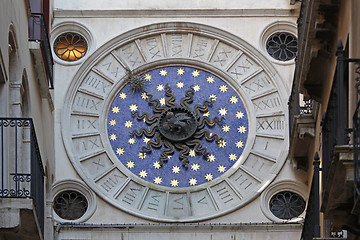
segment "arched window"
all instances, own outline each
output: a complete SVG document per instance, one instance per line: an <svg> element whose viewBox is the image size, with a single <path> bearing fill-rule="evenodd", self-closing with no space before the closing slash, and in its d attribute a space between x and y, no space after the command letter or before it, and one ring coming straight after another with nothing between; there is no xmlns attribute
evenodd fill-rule
<svg viewBox="0 0 360 240"><path fill-rule="evenodd" d="M30 117L30 107L29 90L28 81L26 71L24 71L22 75L22 79L20 91L20 95L21 101L20 100L21 116L24 117Z"/></svg>
<svg viewBox="0 0 360 240"><path fill-rule="evenodd" d="M8 102L8 91L7 89L5 71L3 62L2 53L0 49L0 103L1 101L0 108L0 117L4 117L7 116Z"/></svg>

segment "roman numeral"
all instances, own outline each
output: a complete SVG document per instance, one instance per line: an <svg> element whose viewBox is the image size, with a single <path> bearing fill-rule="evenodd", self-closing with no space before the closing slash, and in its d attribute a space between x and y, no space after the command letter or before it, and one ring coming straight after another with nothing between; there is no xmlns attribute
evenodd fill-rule
<svg viewBox="0 0 360 240"><path fill-rule="evenodd" d="M140 192L141 190L140 188L130 187L123 197L122 201L130 205L132 205L134 201Z"/></svg>

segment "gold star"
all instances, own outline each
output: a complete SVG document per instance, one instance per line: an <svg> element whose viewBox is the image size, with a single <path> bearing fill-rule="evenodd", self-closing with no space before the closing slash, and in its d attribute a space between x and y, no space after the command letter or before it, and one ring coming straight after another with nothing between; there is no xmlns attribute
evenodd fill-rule
<svg viewBox="0 0 360 240"><path fill-rule="evenodd" d="M208 76L210 77L206 77L208 78L206 79L208 83L213 83L215 81L213 77L214 76Z"/></svg>
<svg viewBox="0 0 360 240"><path fill-rule="evenodd" d="M146 153L140 152L139 152L138 156L141 160L142 159L146 158Z"/></svg>
<svg viewBox="0 0 360 240"><path fill-rule="evenodd" d="M211 181L213 179L213 175L210 173L209 173L205 175L205 179L208 181Z"/></svg>
<svg viewBox="0 0 360 240"><path fill-rule="evenodd" d="M207 161L212 162L216 161L215 160L215 156L212 154L211 154L207 157Z"/></svg>
<svg viewBox="0 0 360 240"><path fill-rule="evenodd" d="M244 117L244 113L240 111L241 112L237 112L236 114L236 118L240 119Z"/></svg>
<svg viewBox="0 0 360 240"><path fill-rule="evenodd" d="M133 104L129 106L129 109L132 111L136 111L138 108L139 107L135 104Z"/></svg>
<svg viewBox="0 0 360 240"><path fill-rule="evenodd" d="M174 179L170 181L171 186L173 187L177 187L179 183L179 181L175 179Z"/></svg>
<svg viewBox="0 0 360 240"><path fill-rule="evenodd" d="M113 126L116 125L116 120L110 120L109 123L109 125Z"/></svg>
<svg viewBox="0 0 360 240"><path fill-rule="evenodd" d="M246 131L246 127L245 126L241 126L238 128L238 132L241 133L245 133Z"/></svg>
<svg viewBox="0 0 360 240"><path fill-rule="evenodd" d="M164 106L166 103L166 99L165 98L161 98L160 101L159 101L162 106Z"/></svg>
<svg viewBox="0 0 360 240"><path fill-rule="evenodd" d="M199 85L195 85L193 88L195 92L199 91L200 90L200 86Z"/></svg>
<svg viewBox="0 0 360 240"><path fill-rule="evenodd" d="M142 99L147 99L148 97L146 93L144 91L141 95Z"/></svg>
<svg viewBox="0 0 360 240"><path fill-rule="evenodd" d="M135 143L135 139L134 138L130 138L128 141L129 144L134 144Z"/></svg>
<svg viewBox="0 0 360 240"><path fill-rule="evenodd" d="M147 177L148 174L146 170L142 170L141 172L140 170L139 176L143 178Z"/></svg>
<svg viewBox="0 0 360 240"><path fill-rule="evenodd" d="M115 107L112 108L112 112L115 113L119 113L120 109L120 108L115 106Z"/></svg>
<svg viewBox="0 0 360 240"><path fill-rule="evenodd" d="M179 75L183 75L184 73L184 69L180 68L178 69L177 70L177 74Z"/></svg>
<svg viewBox="0 0 360 240"><path fill-rule="evenodd" d="M235 142L237 143L235 144L237 148L243 148L243 142L241 141L237 141L239 142Z"/></svg>
<svg viewBox="0 0 360 240"><path fill-rule="evenodd" d="M125 152L123 148L117 148L116 153L119 155L125 154L123 153Z"/></svg>
<svg viewBox="0 0 360 240"><path fill-rule="evenodd" d="M153 162L153 166L155 169L159 169L161 166L159 162L160 161L155 161L157 162Z"/></svg>
<svg viewBox="0 0 360 240"><path fill-rule="evenodd" d="M196 70L192 72L192 76L194 77L198 77L200 74L198 70Z"/></svg>
<svg viewBox="0 0 360 240"><path fill-rule="evenodd" d="M150 140L150 138L144 137L143 142L147 144Z"/></svg>
<svg viewBox="0 0 360 240"><path fill-rule="evenodd" d="M178 166L173 166L172 168L172 172L176 174L180 172L180 167Z"/></svg>
<svg viewBox="0 0 360 240"><path fill-rule="evenodd" d="M196 163L194 163L191 165L191 169L194 171L200 170L199 169L200 167L201 166Z"/></svg>
<svg viewBox="0 0 360 240"><path fill-rule="evenodd" d="M162 182L162 178L158 176L159 177L155 177L154 179L154 183L157 184L161 184Z"/></svg>
<svg viewBox="0 0 360 240"><path fill-rule="evenodd" d="M229 158L231 161L235 161L237 158L236 154L231 154L230 153Z"/></svg>
<svg viewBox="0 0 360 240"><path fill-rule="evenodd" d="M193 149L189 151L189 156L191 157L195 157L196 153L194 149Z"/></svg>
<svg viewBox="0 0 360 240"><path fill-rule="evenodd" d="M126 164L126 165L129 169L134 168L135 164L133 161L128 161Z"/></svg>
<svg viewBox="0 0 360 240"><path fill-rule="evenodd" d="M219 113L221 116L225 116L227 114L227 110L225 108L221 108L219 111Z"/></svg>
<svg viewBox="0 0 360 240"><path fill-rule="evenodd" d="M208 111L206 112L204 112L203 115L204 116L208 117L210 114Z"/></svg>
<svg viewBox="0 0 360 240"><path fill-rule="evenodd" d="M150 81L152 77L150 74L146 74L144 78L145 81Z"/></svg>
<svg viewBox="0 0 360 240"><path fill-rule="evenodd" d="M122 99L126 99L127 95L128 94L122 93L120 93L119 97Z"/></svg>
<svg viewBox="0 0 360 240"><path fill-rule="evenodd" d="M129 128L132 127L133 124L132 121L128 120L130 121L126 121L125 123L125 127Z"/></svg>
<svg viewBox="0 0 360 240"><path fill-rule="evenodd" d="M189 183L192 187L193 186L197 184L197 179L196 178L193 178L189 179Z"/></svg>
<svg viewBox="0 0 360 240"><path fill-rule="evenodd" d="M111 134L110 136L110 140L111 140L115 141L117 138L118 137L114 134Z"/></svg>
<svg viewBox="0 0 360 240"><path fill-rule="evenodd" d="M177 82L176 84L179 89L180 87L180 89L184 87L184 83L182 82Z"/></svg>
<svg viewBox="0 0 360 240"><path fill-rule="evenodd" d="M218 144L219 147L221 148L225 148L226 146L226 141L224 140L220 140Z"/></svg>
<svg viewBox="0 0 360 240"><path fill-rule="evenodd" d="M238 98L234 96L232 96L229 101L234 104L236 104L238 102Z"/></svg>
<svg viewBox="0 0 360 240"><path fill-rule="evenodd" d="M209 100L214 101L218 100L217 99L217 96L214 94L213 94L209 96Z"/></svg>
<svg viewBox="0 0 360 240"><path fill-rule="evenodd" d="M218 167L218 171L221 173L226 171L226 167L222 165L219 165Z"/></svg>
<svg viewBox="0 0 360 240"><path fill-rule="evenodd" d="M163 70L160 70L160 75L162 76L166 76L167 75L167 71L165 69L161 69Z"/></svg>
<svg viewBox="0 0 360 240"><path fill-rule="evenodd" d="M159 91L163 91L164 90L164 86L161 84L160 83L157 87L158 92Z"/></svg>
<svg viewBox="0 0 360 240"><path fill-rule="evenodd" d="M226 126L223 126L222 130L224 131L222 132L229 132L230 128L228 125L224 125Z"/></svg>
<svg viewBox="0 0 360 240"><path fill-rule="evenodd" d="M219 90L224 93L225 92L227 92L228 87L225 85L221 85L223 86L220 86Z"/></svg>

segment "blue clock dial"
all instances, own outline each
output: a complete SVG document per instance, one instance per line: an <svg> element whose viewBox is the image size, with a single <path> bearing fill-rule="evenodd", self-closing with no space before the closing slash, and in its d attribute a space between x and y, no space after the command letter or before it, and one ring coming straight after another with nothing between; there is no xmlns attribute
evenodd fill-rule
<svg viewBox="0 0 360 240"><path fill-rule="evenodd" d="M128 82L116 95L108 111L107 120L107 133L112 148L121 163L130 171L140 178L153 184L174 188L180 188L197 186L214 180L229 170L238 160L242 153L248 139L248 118L246 109L241 99L229 84L209 72L191 67L179 66L171 66L151 70L139 75L131 75Z"/></svg>

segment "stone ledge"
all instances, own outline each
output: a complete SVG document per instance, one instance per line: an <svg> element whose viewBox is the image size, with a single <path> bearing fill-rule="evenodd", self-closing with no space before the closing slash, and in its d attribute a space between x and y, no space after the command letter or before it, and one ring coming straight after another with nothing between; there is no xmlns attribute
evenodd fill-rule
<svg viewBox="0 0 360 240"><path fill-rule="evenodd" d="M34 239L42 239L37 222L35 211L32 199L24 198L0 198L0 239L4 238L5 239L26 239L30 240Z"/></svg>
<svg viewBox="0 0 360 240"><path fill-rule="evenodd" d="M289 157L293 162L294 166L298 169L307 170L308 166L307 167L308 162L309 148L313 145L314 141L315 133L315 122L314 118L312 114L306 114L302 115L298 115L294 116L294 125L290 141ZM304 151L305 148L308 151Z"/></svg>
<svg viewBox="0 0 360 240"><path fill-rule="evenodd" d="M269 223L234 223L230 224L220 223L206 223L180 224L120 224L71 224L57 225L55 235L60 239L67 240L71 239L74 240L79 239L83 240L102 239L134 239L151 240L155 239L159 240L168 239L195 239L199 240L217 239L245 239L249 240L262 239L299 239L301 234L302 225L299 223Z"/></svg>
<svg viewBox="0 0 360 240"><path fill-rule="evenodd" d="M136 10L132 9L112 10L69 10L55 9L54 14L55 18L90 18L94 17L103 18L119 18L120 15L122 19L123 18L147 18L151 17L162 18L177 18L181 17L188 18L229 17L264 17L268 16L275 17L273 16L291 17L295 17L298 13L298 8L292 9L168 9L164 10L156 9L142 9Z"/></svg>

